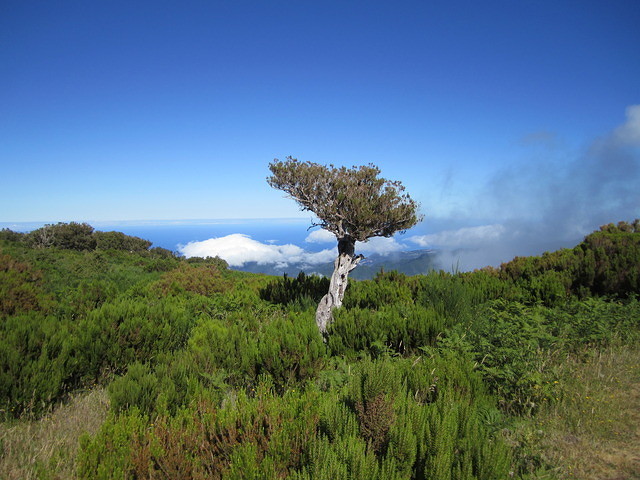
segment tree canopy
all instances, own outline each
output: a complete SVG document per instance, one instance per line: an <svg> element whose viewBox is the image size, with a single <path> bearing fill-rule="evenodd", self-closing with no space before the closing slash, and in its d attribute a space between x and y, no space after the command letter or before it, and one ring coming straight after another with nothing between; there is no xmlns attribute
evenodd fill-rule
<svg viewBox="0 0 640 480"><path fill-rule="evenodd" d="M405 188L399 181L392 181L379 177L380 169L373 164L349 168L320 165L312 162L303 162L288 156L285 161L275 160L269 165L272 175L267 180L270 186L284 191L304 209L313 212L320 221L319 226L333 233L340 239L348 236L358 241L365 241L369 238L377 236L390 237L396 232L407 230L422 219L417 212L419 205L404 192Z"/></svg>

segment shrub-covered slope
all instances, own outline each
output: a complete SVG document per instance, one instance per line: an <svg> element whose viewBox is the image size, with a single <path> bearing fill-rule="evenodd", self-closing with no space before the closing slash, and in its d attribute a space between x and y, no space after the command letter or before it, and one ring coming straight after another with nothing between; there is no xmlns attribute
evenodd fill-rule
<svg viewBox="0 0 640 480"><path fill-rule="evenodd" d="M326 279L303 275L281 278L230 271L221 259L181 259L164 250L150 249L146 241L114 232L97 232L82 224L58 224L47 231L25 235L3 230L0 251L0 408L6 425L36 419L70 396L102 384L108 391L111 412L96 435L83 437L72 469L79 478L481 479L554 477L557 459L544 454L520 426L564 403L562 377L568 357L578 364L607 349L636 345L640 332L640 305L637 301L640 235L637 223L603 227L574 249L509 262L500 268L455 275L442 272L410 277L392 272L378 274L374 280L352 282L325 343L315 327L314 312L318 299L327 291ZM34 472L47 471L37 460Z"/></svg>

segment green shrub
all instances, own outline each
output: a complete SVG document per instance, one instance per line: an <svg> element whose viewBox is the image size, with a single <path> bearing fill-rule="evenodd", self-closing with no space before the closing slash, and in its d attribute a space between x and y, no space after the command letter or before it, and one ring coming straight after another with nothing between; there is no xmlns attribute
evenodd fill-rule
<svg viewBox="0 0 640 480"><path fill-rule="evenodd" d="M141 461L136 455L135 449L148 426L148 418L144 416L138 411L134 409L126 415L120 416L110 415L95 437L83 436L80 440L80 447L77 460L77 475L79 479L96 480L106 480L130 478L135 465Z"/></svg>
<svg viewBox="0 0 640 480"><path fill-rule="evenodd" d="M344 308L349 309L357 307L363 309L381 309L391 304L399 304L410 305L413 303L411 290L406 281L406 277L395 272L389 273L379 273L374 280L370 280L350 282L344 299Z"/></svg>
<svg viewBox="0 0 640 480"><path fill-rule="evenodd" d="M278 386L282 386L316 376L323 363L325 349L312 316L308 314L271 315L261 319L263 323L256 322L256 310L245 310L231 315L224 320L209 318L203 319L194 330L189 343L189 350L200 370L206 372L215 372L223 368L229 375L229 381L236 385L247 385L255 381L258 375L263 374L269 375Z"/></svg>
<svg viewBox="0 0 640 480"><path fill-rule="evenodd" d="M16 259L12 255L5 254L0 251L0 317L12 315L23 312L46 309L51 303L51 299L42 291L43 273L27 262L23 262Z"/></svg>
<svg viewBox="0 0 640 480"><path fill-rule="evenodd" d="M92 234L96 242L96 248L102 250L107 250L111 249L118 250L122 250L132 252L146 252L152 244L152 242L138 237L126 235L121 232L111 231L107 232L97 231Z"/></svg>
<svg viewBox="0 0 640 480"><path fill-rule="evenodd" d="M419 347L435 344L436 339L451 325L452 321L448 318L440 314L434 308L415 305L400 304L381 307L379 310L368 310L357 308L339 310L334 313L335 321L330 325L328 345L333 355L345 355L352 356L360 352L374 352L382 346L386 349L401 354L410 354L416 352Z"/></svg>
<svg viewBox="0 0 640 480"><path fill-rule="evenodd" d="M257 337L255 332L245 329L241 323L230 323L214 318L203 318L194 329L188 343L188 349L198 370L210 374L222 369L228 372L232 383L238 385L246 384L256 377L256 367L258 355Z"/></svg>
<svg viewBox="0 0 640 480"><path fill-rule="evenodd" d="M0 409L5 416L38 415L44 412L51 404L59 399L72 388L77 387L73 377L76 371L74 359L74 339L67 325L53 316L45 316L37 312L30 312L5 319L0 325Z"/></svg>
<svg viewBox="0 0 640 480"><path fill-rule="evenodd" d="M0 231L0 241L12 242L15 243L24 241L26 234L19 232L14 231L8 228L2 228Z"/></svg>
<svg viewBox="0 0 640 480"><path fill-rule="evenodd" d="M299 382L315 377L323 366L325 353L325 347L319 334L315 323L315 319L311 313L297 314L292 313L285 316L277 316L263 326L258 337L258 372L269 374L278 385L285 385L295 382Z"/></svg>
<svg viewBox="0 0 640 480"><path fill-rule="evenodd" d="M276 304L287 305L295 304L304 309L317 306L322 297L326 294L329 288L329 279L325 277L321 277L314 275L307 276L304 272L300 272L295 279L289 278L286 274L280 279L271 282L261 289L259 294L262 299Z"/></svg>
<svg viewBox="0 0 640 480"><path fill-rule="evenodd" d="M150 415L155 409L155 405L159 392L158 378L153 373L148 365L135 362L129 365L126 375L115 379L111 382L108 389L112 410L118 412L136 406L143 414Z"/></svg>
<svg viewBox="0 0 640 480"><path fill-rule="evenodd" d="M452 355L403 359L384 357L373 361L365 359L354 366L353 375L341 394L336 396L328 393L321 405L318 438L308 452L304 468L295 478L386 478L485 479L508 478L511 461L509 449L503 442L485 423L485 413L492 405L479 374L473 371L473 363Z"/></svg>
<svg viewBox="0 0 640 480"><path fill-rule="evenodd" d="M211 264L198 265L194 266L184 263L177 267L163 274L160 279L151 287L163 295L178 295L184 292L188 292L206 296L227 291L231 289L231 284L228 279L224 277L218 265Z"/></svg>
<svg viewBox="0 0 640 480"><path fill-rule="evenodd" d="M228 403L219 407L211 402L205 395L187 408L179 411L174 417L160 416L151 423L134 409L128 414L111 418L93 440L84 440L79 461L80 478L196 478L247 478L245 474L262 478L278 478L300 469L303 455L314 435L318 419L316 391L288 392L282 397L275 395L270 383L259 384L251 396L239 391ZM105 471L113 474L104 476Z"/></svg>
<svg viewBox="0 0 640 480"><path fill-rule="evenodd" d="M160 353L174 351L185 346L192 327L195 322L182 304L165 300L131 299L123 298L110 303L103 304L100 308L92 311L80 322L78 330L78 358L82 363L81 370L87 379L98 379L103 372L123 372L128 364L135 362L147 362Z"/></svg>
<svg viewBox="0 0 640 480"><path fill-rule="evenodd" d="M86 223L80 223L74 222L66 223L60 222L56 224L48 224L27 234L27 243L35 248L46 248L55 247L63 249L78 250L93 250L96 246L96 240L93 236L93 227Z"/></svg>

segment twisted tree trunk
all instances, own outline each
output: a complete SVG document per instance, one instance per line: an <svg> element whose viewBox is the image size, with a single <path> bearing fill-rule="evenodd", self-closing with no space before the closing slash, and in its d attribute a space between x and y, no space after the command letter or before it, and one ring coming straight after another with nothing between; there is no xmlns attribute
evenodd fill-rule
<svg viewBox="0 0 640 480"><path fill-rule="evenodd" d="M316 323L321 333L326 337L328 324L332 322L333 318L332 314L334 309L341 307L348 281L348 275L357 265L363 257L362 255L355 256L355 239L347 235L338 239L338 256L334 263L334 270L331 279L328 293L321 299L316 312Z"/></svg>

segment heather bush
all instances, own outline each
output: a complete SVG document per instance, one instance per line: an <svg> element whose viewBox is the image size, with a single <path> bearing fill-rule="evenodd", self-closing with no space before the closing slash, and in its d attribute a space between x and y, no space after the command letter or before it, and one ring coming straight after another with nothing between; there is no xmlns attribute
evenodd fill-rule
<svg viewBox="0 0 640 480"><path fill-rule="evenodd" d="M212 264L207 264L194 266L185 263L163 274L161 277L152 287L158 291L161 295L180 295L181 293L188 292L206 296L227 291L231 289L231 282L223 276L222 271L218 265Z"/></svg>
<svg viewBox="0 0 640 480"><path fill-rule="evenodd" d="M160 353L173 351L184 347L195 321L183 304L164 300L148 301L144 298L136 299L122 298L113 302L105 304L93 311L80 322L77 334L78 344L78 361L82 363L82 370L85 378L98 380L103 372L123 372L127 365L134 362L147 362Z"/></svg>
<svg viewBox="0 0 640 480"><path fill-rule="evenodd" d="M322 367L326 349L318 333L312 313L304 314L291 313L284 316L277 316L270 321L260 330L258 338L258 372L268 374L277 385L286 385L314 378Z"/></svg>
<svg viewBox="0 0 640 480"><path fill-rule="evenodd" d="M76 370L74 354L75 350L74 339L67 324L52 316L34 312L31 312L8 318L0 324L0 412L5 416L18 417L22 415L38 415L46 411L50 404L74 387L74 377Z"/></svg>
<svg viewBox="0 0 640 480"><path fill-rule="evenodd" d="M296 305L302 308L315 306L326 293L329 287L329 278L321 277L314 275L307 275L301 271L296 278L290 278L286 274L280 279L271 282L260 290L260 297L265 300L274 303L284 305Z"/></svg>
<svg viewBox="0 0 640 480"><path fill-rule="evenodd" d="M153 243L138 237L127 235L121 232L112 231L106 232L100 231L96 231L92 234L96 242L96 249L105 250L113 249L116 250L123 250L131 252L146 252Z"/></svg>
<svg viewBox="0 0 640 480"><path fill-rule="evenodd" d="M372 353L383 346L391 351L401 354L414 353L420 347L434 344L437 338L452 324L452 320L439 313L431 307L407 304L391 304L375 310L357 308L345 309L336 312L334 322L329 328L329 336L328 345L333 355L347 355L352 356L362 351Z"/></svg>
<svg viewBox="0 0 640 480"><path fill-rule="evenodd" d="M0 317L13 315L17 313L46 309L51 302L47 295L42 292L42 272L34 268L30 263L20 261L10 255L0 252Z"/></svg>
<svg viewBox="0 0 640 480"><path fill-rule="evenodd" d="M80 463L81 478L206 478L245 478L248 471L260 478L277 478L299 469L305 452L314 434L318 419L316 391L312 389L303 391L288 391L281 397L274 393L272 385L267 381L259 383L251 392L239 391L220 405L213 404L206 394L194 400L189 407L177 412L175 416L159 416L151 423L135 409L123 415L111 417L94 440L85 440ZM101 472L117 472L112 476L101 477Z"/></svg>

